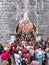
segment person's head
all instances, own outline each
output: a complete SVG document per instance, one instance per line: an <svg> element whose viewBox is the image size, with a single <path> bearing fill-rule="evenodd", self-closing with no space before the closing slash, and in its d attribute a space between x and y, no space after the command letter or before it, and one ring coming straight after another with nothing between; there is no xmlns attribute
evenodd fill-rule
<svg viewBox="0 0 49 65"><path fill-rule="evenodd" d="M9 65L9 62L7 60L6 65Z"/></svg>
<svg viewBox="0 0 49 65"><path fill-rule="evenodd" d="M17 47L18 43L17 41L16 41L14 41L14 45L16 45Z"/></svg>
<svg viewBox="0 0 49 65"><path fill-rule="evenodd" d="M28 41L26 41L25 46L28 46L29 42L28 44Z"/></svg>
<svg viewBox="0 0 49 65"><path fill-rule="evenodd" d="M26 49L23 49L22 52L22 54L25 54L26 53Z"/></svg>
<svg viewBox="0 0 49 65"><path fill-rule="evenodd" d="M35 47L34 45L35 49L38 49L40 45L39 46L39 42L35 42Z"/></svg>

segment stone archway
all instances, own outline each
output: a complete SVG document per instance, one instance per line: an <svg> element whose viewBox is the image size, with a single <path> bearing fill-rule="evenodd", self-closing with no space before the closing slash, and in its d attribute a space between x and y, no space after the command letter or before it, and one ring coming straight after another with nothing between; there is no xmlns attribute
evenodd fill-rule
<svg viewBox="0 0 49 65"><path fill-rule="evenodd" d="M29 20L22 20L17 24L16 29L16 31L19 35L21 33L22 34L33 33L33 35L36 31L36 26L33 24L35 23L33 23Z"/></svg>

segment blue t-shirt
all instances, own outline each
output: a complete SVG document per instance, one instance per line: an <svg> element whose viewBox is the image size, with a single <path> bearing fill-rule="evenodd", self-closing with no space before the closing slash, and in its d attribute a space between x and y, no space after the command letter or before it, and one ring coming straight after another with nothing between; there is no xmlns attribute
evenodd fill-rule
<svg viewBox="0 0 49 65"><path fill-rule="evenodd" d="M36 54L36 59L37 57L38 62L42 62L43 55L41 54Z"/></svg>

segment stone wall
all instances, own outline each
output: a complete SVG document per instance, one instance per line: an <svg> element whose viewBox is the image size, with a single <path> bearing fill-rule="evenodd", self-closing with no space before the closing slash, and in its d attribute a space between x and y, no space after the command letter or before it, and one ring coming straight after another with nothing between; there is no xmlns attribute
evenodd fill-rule
<svg viewBox="0 0 49 65"><path fill-rule="evenodd" d="M24 1L22 0L0 0L0 42L5 43L6 43L6 41L10 39L10 35L8 34L15 33L16 33L15 28L16 30L16 26L19 20L20 21L23 17L23 15L25 10ZM38 26L38 32L43 34L43 38L47 37L48 35L49 37L49 0L37 0L38 2L37 6L38 4L38 9L36 6L36 0L26 0L29 1L29 6L28 7L29 13L28 14L29 18L32 22L36 24L37 27L37 20L39 25ZM36 11L38 15L38 19L36 16Z"/></svg>

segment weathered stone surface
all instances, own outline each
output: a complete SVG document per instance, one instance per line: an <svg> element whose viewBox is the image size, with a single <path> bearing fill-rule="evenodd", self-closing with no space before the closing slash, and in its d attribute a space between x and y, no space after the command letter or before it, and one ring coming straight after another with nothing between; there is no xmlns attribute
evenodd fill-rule
<svg viewBox="0 0 49 65"><path fill-rule="evenodd" d="M15 28L16 30L16 26L19 20L20 21L23 17L23 15L26 10L24 2L24 0L0 0L0 42L5 43L6 43L7 40L9 40L10 36L9 34L14 33L16 33ZM37 27L37 20L38 22L39 26L38 24L38 29L39 33L42 33L43 34L43 38L47 37L48 35L49 37L49 0L37 0L38 3L37 4L38 7L36 7L36 0L26 0L29 1L28 10L29 11L28 16L31 21L36 24ZM39 15L37 19L36 15L36 11L38 15Z"/></svg>

